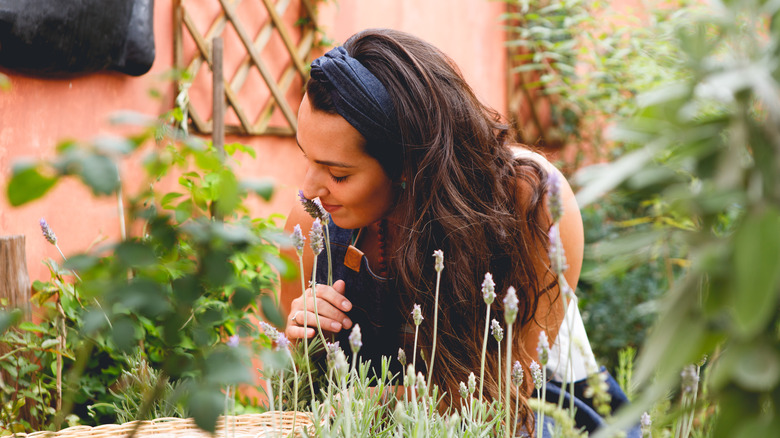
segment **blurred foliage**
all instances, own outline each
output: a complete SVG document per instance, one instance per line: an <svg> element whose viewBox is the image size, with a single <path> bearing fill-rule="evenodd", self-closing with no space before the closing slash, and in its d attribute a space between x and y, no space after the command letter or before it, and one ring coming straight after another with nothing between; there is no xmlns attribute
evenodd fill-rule
<svg viewBox="0 0 780 438"><path fill-rule="evenodd" d="M140 230L140 234L72 256L61 266L49 260L52 277L50 282L35 282L35 302L49 310L48 319L41 324L41 339L52 339L60 334L48 321L63 320L65 329L63 409L48 426L56 429L71 410L85 422L116 422L118 413L137 408L133 418L144 418L156 411L155 401L169 384L184 385L182 407L203 429L212 430L225 405L223 388L253 381L251 357L270 345L270 340L256 330L256 318L261 317L278 326L284 326L275 294L277 273L287 276L296 274L294 264L279 257L278 246L289 243L270 218L250 219L244 201L251 192L269 200L274 187L270 180L240 180L230 166L236 152L254 157L254 150L239 144L226 145L223 152L166 124L129 112L114 117L117 123L142 124L141 133L124 138L103 136L88 143L62 142L50 160L16 164L6 191L11 204L22 205L42 197L64 177L78 177L96 196L117 195L126 207L131 230ZM146 176L138 192L123 196L119 163L128 156L146 152L142 165ZM118 379L134 366L127 358L134 353L155 374L142 385L124 385ZM37 375L38 380L49 384L54 371L46 368ZM246 340L233 347L224 343L231 335ZM180 123L174 111L161 120ZM171 182L179 182L175 191L167 192L157 187L169 187ZM122 394L122 387L137 392L144 388L144 394ZM50 365L53 352L41 360ZM61 304L61 315L54 308Z"/></svg>
<svg viewBox="0 0 780 438"><path fill-rule="evenodd" d="M614 131L615 139L635 148L612 163L582 176L583 190L577 194L581 205L588 205L616 186L648 198L656 195L664 207L661 217L671 220L659 222L651 231L655 241L681 240L687 254L686 268L659 305L659 316L639 354L635 376L642 389L623 421L645 410L679 382L682 368L710 356L707 401L718 406L710 437L773 436L780 427L780 416L776 415L780 398L780 241L780 104L780 3L736 0L711 4L706 13L688 18L690 22L674 31L680 48L679 79L638 97L637 115L619 124ZM640 249L626 245L621 257L631 257ZM678 217L688 218L687 223L677 224Z"/></svg>
<svg viewBox="0 0 780 438"><path fill-rule="evenodd" d="M646 18L631 9L622 14L605 1L561 0L502 0L508 4L508 12L503 15L508 35L507 45L510 55L510 72L520 95L511 97L509 116L520 134L520 141L527 144L574 149L575 163L564 163L575 170L583 160L610 158L622 152L622 145L616 145L607 138L608 129L603 129L613 118L632 116L637 110L635 97L642 92L680 77L679 54L675 44L675 28L686 22L689 9L698 3L688 0L676 0L671 4L657 0L643 2Z"/></svg>

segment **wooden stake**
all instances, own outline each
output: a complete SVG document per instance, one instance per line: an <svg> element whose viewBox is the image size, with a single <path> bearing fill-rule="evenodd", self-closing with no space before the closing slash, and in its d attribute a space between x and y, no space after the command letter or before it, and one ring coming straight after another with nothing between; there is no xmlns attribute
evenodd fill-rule
<svg viewBox="0 0 780 438"><path fill-rule="evenodd" d="M225 127L224 123L225 103L225 96L223 66L223 41L221 37L216 37L212 39L212 63L211 63L213 79L213 106L212 121L213 125L212 136L212 141L215 148L224 156L224 145Z"/></svg>
<svg viewBox="0 0 780 438"><path fill-rule="evenodd" d="M26 264L25 239L25 235L14 235L10 236L0 236L0 299L3 298L7 299L9 307L22 309L25 319L29 319L31 314L31 285Z"/></svg>

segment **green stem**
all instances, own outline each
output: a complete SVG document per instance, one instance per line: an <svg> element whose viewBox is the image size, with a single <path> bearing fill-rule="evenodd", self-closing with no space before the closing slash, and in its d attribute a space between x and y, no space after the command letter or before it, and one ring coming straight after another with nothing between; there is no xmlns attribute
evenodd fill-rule
<svg viewBox="0 0 780 438"><path fill-rule="evenodd" d="M314 306L315 318L319 335L321 339L323 348L327 346L327 344L324 335L321 328L320 321L318 314L316 299L315 297L314 302ZM302 254L299 253L299 263L301 274L301 280L303 292L305 294L306 287L305 286L305 281L303 277L303 263ZM316 282L316 264L317 256L315 256L314 262L313 273L313 277ZM317 296L314 292L317 283L312 283L313 296Z"/></svg>
<svg viewBox="0 0 780 438"><path fill-rule="evenodd" d="M508 324L507 331L507 352L505 368L505 400L509 403L511 393L510 392L511 367L512 347L512 330L513 324ZM505 434L506 438L509 438L511 429L510 424L511 419L510 410L506 409L505 411L506 415L506 423Z"/></svg>
<svg viewBox="0 0 780 438"><path fill-rule="evenodd" d="M541 396L540 403L546 403L546 387L547 375L546 365L542 365L542 391ZM537 433L537 438L542 438L543 433L544 417L544 410L540 408L539 413L539 420L536 427Z"/></svg>
<svg viewBox="0 0 780 438"><path fill-rule="evenodd" d="M304 332L304 352L306 360L308 370L311 371L309 352L308 343L309 345L307 333L308 329L308 312L306 296L305 289L304 290L303 296L304 326L303 324ZM316 399L315 398L315 394L311 372L307 373L310 386L312 400ZM317 258L316 254L314 258L313 273L313 279L316 275ZM316 284L312 284L312 291L315 291ZM315 301L316 304L316 298ZM315 311L316 314L316 308Z"/></svg>
<svg viewBox="0 0 780 438"><path fill-rule="evenodd" d="M325 229L325 245L328 263L328 275L327 286L333 286L332 270L331 249L330 247L329 228L327 223L323 224ZM333 219L328 219L331 220Z"/></svg>
<svg viewBox="0 0 780 438"><path fill-rule="evenodd" d="M490 305L486 305L486 314L485 329L483 339L482 351L480 371L480 376L479 395L478 400L482 401L483 392L484 374L486 353L488 337L489 332L490 314Z"/></svg>
<svg viewBox="0 0 780 438"><path fill-rule="evenodd" d="M500 369L501 359L501 346L499 341L498 344L498 348L497 346L498 354L498 362L497 362L499 366L498 379L498 398L499 406L501 406L502 394L501 388L502 386L502 374ZM507 408L507 409L511 408L511 404L505 408ZM508 399L507 401L506 399L505 403L509 403Z"/></svg>
<svg viewBox="0 0 780 438"><path fill-rule="evenodd" d="M433 373L433 369L436 351L437 340L438 312L439 293L440 287L440 283L441 271L437 271L437 276L435 292L434 311L433 337L432 344L432 348L430 365L428 369L428 373L427 386L430 391L431 385L431 381Z"/></svg>
<svg viewBox="0 0 780 438"><path fill-rule="evenodd" d="M415 335L413 347L413 361L412 363L414 371L416 372L416 357L417 345L418 337L419 325L415 325Z"/></svg>

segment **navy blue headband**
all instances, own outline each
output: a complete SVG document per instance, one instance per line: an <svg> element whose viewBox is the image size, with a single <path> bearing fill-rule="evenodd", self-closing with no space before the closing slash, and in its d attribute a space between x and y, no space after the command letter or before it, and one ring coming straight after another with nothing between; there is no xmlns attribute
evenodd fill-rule
<svg viewBox="0 0 780 438"><path fill-rule="evenodd" d="M311 74L312 78L330 84L331 95L336 111L364 136L370 143L396 143L398 135L396 118L393 103L383 84L367 69L357 60L349 55L343 47L336 47L312 62Z"/></svg>

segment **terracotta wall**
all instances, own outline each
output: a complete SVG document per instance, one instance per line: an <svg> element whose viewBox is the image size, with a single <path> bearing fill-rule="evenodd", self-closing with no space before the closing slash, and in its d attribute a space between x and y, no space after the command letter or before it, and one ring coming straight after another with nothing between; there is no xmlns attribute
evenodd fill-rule
<svg viewBox="0 0 780 438"><path fill-rule="evenodd" d="M115 199L95 199L76 182L61 183L42 200L19 208L11 208L4 198L11 165L19 159L53 156L56 143L67 138L83 140L118 131L107 123L107 116L118 110L132 110L155 116L172 108L174 95L173 87L163 79L173 65L172 38L172 8L170 0L157 0L155 7L156 60L150 72L137 78L111 73L103 73L72 79L40 79L21 76L6 70L0 70L10 78L11 89L0 94L0 235L22 234L27 236L27 255L28 269L33 280L48 278L48 273L41 261L47 257L58 258L56 250L41 238L38 222L44 216L58 235L61 248L67 254L83 250L98 238L116 239L120 232ZM411 32L437 45L459 64L465 76L485 102L500 110L505 107L503 35L498 18L504 6L499 2L484 0L339 0L320 5L320 24L328 37L340 42L355 32L368 27L389 27ZM259 160L242 159L240 173L248 175L271 175L278 183L278 191L271 203L255 205L254 210L259 216L274 212L286 214L291 208L304 165L301 155L292 138L272 137L239 137L226 140L245 142L256 148ZM128 164L122 168L122 177L132 185L137 179L137 166ZM184 0L191 6L200 4L205 10L213 10L216 0ZM225 53L226 64L235 48L226 38ZM155 88L162 97L154 98L148 92Z"/></svg>

